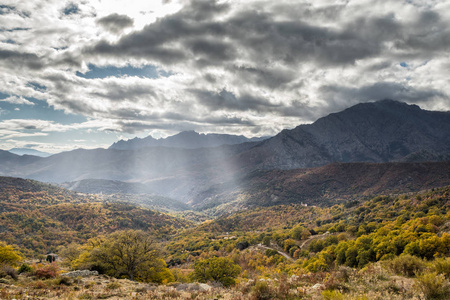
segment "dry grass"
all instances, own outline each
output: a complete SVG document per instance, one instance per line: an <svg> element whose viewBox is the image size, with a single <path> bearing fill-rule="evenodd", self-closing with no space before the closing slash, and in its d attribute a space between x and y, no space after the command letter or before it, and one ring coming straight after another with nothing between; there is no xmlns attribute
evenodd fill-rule
<svg viewBox="0 0 450 300"><path fill-rule="evenodd" d="M191 284L172 283L167 285L157 285L135 282L124 279L115 279L104 275L81 278L58 278L42 280L21 274L17 280L10 280L6 283L0 283L0 299L108 299L112 300L177 299L181 300L188 299L210 300L215 299L227 300L262 299L308 299L312 300L327 299L346 299L355 300L376 299L385 300L390 299L397 300L410 299L414 300L425 299L434 299L426 285L417 278L395 275L378 263L370 265L362 270L358 270L342 267L335 271L328 273L305 274L300 276L282 276L268 280L253 280L241 279L236 286L228 289L214 286L206 289L199 285ZM448 281L442 276L442 286L448 287Z"/></svg>

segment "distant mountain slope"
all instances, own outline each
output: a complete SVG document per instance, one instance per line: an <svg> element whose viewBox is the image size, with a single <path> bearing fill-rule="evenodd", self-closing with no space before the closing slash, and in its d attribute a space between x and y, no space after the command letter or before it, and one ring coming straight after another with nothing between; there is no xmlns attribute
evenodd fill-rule
<svg viewBox="0 0 450 300"><path fill-rule="evenodd" d="M172 147L149 147L130 150L103 149L85 150L81 149L57 154L46 158L30 156L19 156L0 150L0 175L30 178L42 181L59 183L92 179L113 180L145 184L154 193L185 202L198 203L202 199L213 197L212 192L217 186L229 185L229 200L241 185L240 180L248 174L258 170L285 170L303 168L321 167L334 162L358 162L441 161L450 160L450 112L438 112L422 110L417 106L389 100L359 104L340 112L324 117L309 125L301 125L291 130L284 130L274 137L264 141L191 149ZM177 136L178 141L191 141L189 136L198 137L197 133L187 132Z"/></svg>
<svg viewBox="0 0 450 300"><path fill-rule="evenodd" d="M61 186L70 190L83 193L96 194L101 194L102 199L109 201L125 201L129 203L137 204L144 207L161 211L185 211L193 208L184 203L171 198L155 195L155 192L146 185L141 183L131 183L114 180L94 179L85 179L79 181L62 183Z"/></svg>
<svg viewBox="0 0 450 300"><path fill-rule="evenodd" d="M421 110L418 106L390 100L383 100L378 102L358 104L341 112L328 115L309 125L301 125L291 130L284 130L274 137L241 154L240 163L250 169L290 169L320 166L335 162L382 162L407 160L422 161L450 160L450 112L438 112Z"/></svg>
<svg viewBox="0 0 450 300"><path fill-rule="evenodd" d="M100 194L116 194L118 193L131 194L152 193L152 191L145 185L141 183L132 183L119 181L115 180L95 179L85 179L80 181L66 182L59 185L70 190L79 192L83 193Z"/></svg>
<svg viewBox="0 0 450 300"><path fill-rule="evenodd" d="M155 139L150 136L142 139L136 138L129 140L120 140L109 147L109 149L124 150L130 150L151 147L166 147L177 148L194 149L210 147L215 147L223 145L232 145L250 142L257 142L268 138L265 137L261 138L247 138L241 135L240 136L224 134L201 134L194 131L185 131L175 135L160 139Z"/></svg>
<svg viewBox="0 0 450 300"><path fill-rule="evenodd" d="M241 179L238 187L230 186L226 184L214 186L200 194L197 198L197 202L192 204L199 209L207 209L218 210L218 214L229 211L255 206L269 206L281 204L300 203L311 205L333 205L342 201L380 194L393 194L413 192L450 185L450 162L431 162L413 163L409 162L397 163L336 163L317 168L288 170L256 171Z"/></svg>
<svg viewBox="0 0 450 300"><path fill-rule="evenodd" d="M78 194L64 189L34 181L7 177L0 177L0 240L8 243L17 245L24 249L30 254L43 254L56 251L57 247L62 245L66 246L72 242L84 243L89 238L123 229L138 229L150 231L159 238L176 233L179 229L189 227L192 223L183 219L173 217L166 214L126 203L110 202L106 203L95 197Z"/></svg>
<svg viewBox="0 0 450 300"><path fill-rule="evenodd" d="M11 153L19 155L30 155L42 157L47 157L52 155L52 154L36 150L27 148L14 148L9 150L7 150Z"/></svg>

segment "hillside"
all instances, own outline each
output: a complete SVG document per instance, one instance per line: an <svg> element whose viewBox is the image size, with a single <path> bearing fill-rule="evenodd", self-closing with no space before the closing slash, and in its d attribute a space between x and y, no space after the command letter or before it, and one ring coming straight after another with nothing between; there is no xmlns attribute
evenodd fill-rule
<svg viewBox="0 0 450 300"><path fill-rule="evenodd" d="M100 194L114 194L119 193L134 194L149 193L153 192L145 185L140 183L132 183L119 181L115 180L93 179L86 179L78 181L70 182L63 182L60 186L67 189L83 193Z"/></svg>
<svg viewBox="0 0 450 300"><path fill-rule="evenodd" d="M38 298L66 298L75 297L82 299L291 299L447 299L450 294L449 286L450 222L448 211L450 207L450 186L417 193L392 196L377 196L365 201L356 202L352 201L330 207L307 207L293 204L251 209L219 218L179 232L162 245L169 269L163 268L170 280L154 279L159 284L127 280L120 275L94 274L88 271L79 271L57 275L58 265L63 267L63 263L25 265L30 269L14 278L5 274L1 275L2 297L19 299L24 294ZM236 280L230 287L223 287L216 281L200 278L197 271L202 270L205 275L211 270L220 274L227 269L220 264L210 268L206 263L219 262L218 258L239 268ZM76 265L91 254L102 249L95 243L103 243L97 239L83 245L71 245L71 252L60 251L69 255L65 261ZM43 273L44 270L55 270L54 273ZM97 270L98 265L93 265L90 270ZM14 275L11 267L8 272Z"/></svg>
<svg viewBox="0 0 450 300"><path fill-rule="evenodd" d="M170 216L166 214L125 203L113 202L103 202L93 196L80 195L64 189L30 180L0 177L0 240L17 245L22 248L30 255L44 254L48 252L56 251L58 246L66 246L72 242L81 243L92 237L113 232L122 229L141 229L151 232L159 238L166 238L180 229L193 225L188 221Z"/></svg>
<svg viewBox="0 0 450 300"><path fill-rule="evenodd" d="M189 255L196 256L209 252L214 249L223 254L229 248L237 247L240 242L246 242L247 246L262 243L265 237L269 237L274 247L278 246L285 249L287 244L291 243L289 248L294 247L293 251L287 251L302 263L308 259L312 259L323 250L328 247L332 258L336 259L335 247L339 242L354 241L361 237L370 237L370 246L374 250L373 262L381 259L383 255L390 253L398 255L408 248L407 244L425 240L431 241L437 237L446 236L445 247L450 246L450 221L447 213L450 206L450 186L439 188L411 194L377 196L364 200L349 201L330 207L306 207L300 204L278 205L270 207L259 207L221 216L214 220L199 225L194 229L188 229L182 234L176 235L168 246L168 250L172 253L172 259L188 260ZM323 235L319 242L314 242L303 254L303 258L293 255L294 251L300 247L307 238ZM424 251L425 256L434 255L426 251L438 251L437 245L426 249L425 242L422 250L422 245L415 255L421 256L420 251ZM327 262L322 271L333 268L332 260ZM386 240L389 230L393 231ZM379 256L375 256L375 252L380 252ZM342 234L338 239L336 234ZM331 238L326 241L327 235ZM444 250L449 254L449 250Z"/></svg>
<svg viewBox="0 0 450 300"><path fill-rule="evenodd" d="M249 169L290 169L321 166L334 162L383 162L407 160L423 161L450 160L450 112L438 112L422 110L417 106L391 100L384 100L371 103L362 103L349 108L341 112L331 114L318 120L312 124L301 125L291 130L284 130L274 137L261 143L250 150L244 152L239 155L239 163Z"/></svg>
<svg viewBox="0 0 450 300"><path fill-rule="evenodd" d="M255 171L240 179L237 187L233 184L216 185L200 194L193 206L201 210L206 210L213 214L220 214L250 207L267 206L292 203L325 206L363 197L369 197L379 194L396 194L419 191L432 188L450 185L450 162L425 162L421 163L337 163L317 168L289 170Z"/></svg>

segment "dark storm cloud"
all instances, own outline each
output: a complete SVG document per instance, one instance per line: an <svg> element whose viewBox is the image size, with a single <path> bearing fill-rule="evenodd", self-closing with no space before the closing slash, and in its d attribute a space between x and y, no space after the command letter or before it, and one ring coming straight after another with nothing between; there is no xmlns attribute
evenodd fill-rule
<svg viewBox="0 0 450 300"><path fill-rule="evenodd" d="M349 106L349 104L353 104L383 99L393 99L417 104L424 103L433 99L437 98L449 100L447 96L441 92L431 89L418 89L401 83L391 82L381 82L356 88L334 85L326 85L321 87L320 90L321 95L327 102L328 106L323 108L328 112L337 111Z"/></svg>
<svg viewBox="0 0 450 300"><path fill-rule="evenodd" d="M297 78L297 76L295 72L291 70L273 68L271 69L265 69L254 67L237 66L233 66L228 70L235 74L242 82L254 84L258 86L267 87L271 89L280 89L286 84Z"/></svg>
<svg viewBox="0 0 450 300"><path fill-rule="evenodd" d="M131 121L121 120L116 122L117 127L111 128L106 130L113 131L119 131L133 134L140 131L145 130L158 129L180 131L194 130L199 129L206 125L227 126L232 126L241 125L258 128L254 130L259 132L259 128L252 122L244 120L240 118L210 117L204 119L195 119L191 120L188 118L183 118L179 120L167 118L168 119L161 119L157 122L152 122L152 119ZM120 130L116 129L120 127Z"/></svg>
<svg viewBox="0 0 450 300"><path fill-rule="evenodd" d="M165 112L159 115L160 118L173 121L187 121L197 123L203 123L218 125L240 125L253 126L254 123L248 120L244 120L243 118L219 116L220 117L206 116L197 116L197 117L193 114L187 115L188 109L186 109L183 113L169 112Z"/></svg>
<svg viewBox="0 0 450 300"><path fill-rule="evenodd" d="M110 43L106 41L102 41L91 47L84 50L85 54L98 55L108 55L112 56L121 55L127 55L131 57L151 59L169 65L185 61L193 58L201 59L203 58L212 61L215 59L230 59L232 54L236 55L232 47L221 40L217 37L218 31L223 31L222 26L213 22L209 22L214 15L221 13L227 9L226 5L218 4L214 1L194 1L189 7L174 15L168 16L157 21L145 27L140 31L125 36L116 43Z"/></svg>
<svg viewBox="0 0 450 300"><path fill-rule="evenodd" d="M130 122L124 121L120 121L116 123L121 128L120 132L125 132L131 134L145 130L152 130L156 129L165 130L172 130L179 131L194 130L199 126L188 122L181 122L176 124L170 123L150 123L135 121ZM115 132L118 129L114 127L106 130Z"/></svg>
<svg viewBox="0 0 450 300"><path fill-rule="evenodd" d="M119 33L124 29L133 25L134 21L133 19L126 15L120 15L116 13L103 17L98 20L97 19L97 23L109 31L115 33Z"/></svg>
<svg viewBox="0 0 450 300"><path fill-rule="evenodd" d="M103 93L99 92L93 92L92 95L118 102L125 100L136 100L143 96L148 97L157 97L156 93L155 93L151 87L140 85L119 86L111 84L107 86L107 90Z"/></svg>
<svg viewBox="0 0 450 300"><path fill-rule="evenodd" d="M272 103L266 99L255 97L247 93L237 97L232 93L224 89L216 93L208 91L191 89L187 91L194 95L198 102L198 103L212 111L246 112L251 111L264 114L266 113L270 113L283 116L296 117L301 117L307 120L313 120L316 115L310 107L308 102L298 100L288 101L281 103Z"/></svg>
<svg viewBox="0 0 450 300"><path fill-rule="evenodd" d="M141 30L125 36L115 43L102 41L84 50L85 54L114 56L125 55L130 57L151 59L157 62L170 65L187 61L196 62L198 67L212 66L219 63L232 65L236 59L246 59L257 64L269 64L277 62L293 67L299 64L312 61L321 65L339 65L354 64L357 60L375 56L385 50L384 42L397 40L402 34L402 25L397 22L393 15L361 18L344 24L343 29L337 29L308 24L299 19L291 20L279 20L271 13L251 9L240 11L221 19L215 18L228 12L229 7L213 1L195 1L174 15L167 16L145 27ZM262 77L267 76L261 72Z"/></svg>
<svg viewBox="0 0 450 300"><path fill-rule="evenodd" d="M26 67L30 69L37 70L44 68L44 64L39 57L35 54L31 53L26 53L8 50L4 50L0 49L0 61L3 61L4 64L8 65L13 68L19 68Z"/></svg>
<svg viewBox="0 0 450 300"><path fill-rule="evenodd" d="M84 50L84 54L103 55L107 55L115 57L121 53L130 57L150 59L161 63L170 65L174 63L183 61L187 58L185 54L181 49L177 49L159 46L159 45L151 43L152 38L142 34L136 34L132 36L127 36L126 40L121 40L121 43L113 45L106 41L101 41L93 47ZM133 47L137 44L141 44L141 46ZM128 42L133 42L133 44L129 44ZM148 43L144 42L148 40Z"/></svg>
<svg viewBox="0 0 450 300"><path fill-rule="evenodd" d="M312 61L323 65L353 64L356 60L374 55L380 50L377 42L362 40L356 35L350 31L340 31L335 29L310 25L299 20L291 21L278 21L270 14L251 11L245 11L226 21L227 35L242 46L247 52L247 56L259 63L266 64L278 62L288 65Z"/></svg>
<svg viewBox="0 0 450 300"><path fill-rule="evenodd" d="M430 56L434 53L439 52L444 52L448 53L450 49L450 24L449 20L441 17L438 12L430 11L421 12L419 19L407 29L405 29L406 33L404 39L396 40L396 47L403 50L407 50L411 52L416 52L419 50L423 51L423 54Z"/></svg>
<svg viewBox="0 0 450 300"><path fill-rule="evenodd" d="M66 99L62 93L61 96L59 100L58 101L58 105L59 105L70 110L71 112L85 116L94 116L94 115L103 113L103 111L95 108L94 106L90 105L86 105L86 103L81 102L77 101L73 101L73 99Z"/></svg>
<svg viewBox="0 0 450 300"><path fill-rule="evenodd" d="M224 42L210 38L194 38L185 42L186 48L191 50L194 57L201 58L205 59L212 65L218 62L222 63L223 62L235 58L237 54L233 46L229 43Z"/></svg>
<svg viewBox="0 0 450 300"><path fill-rule="evenodd" d="M375 63L368 66L365 69L366 72L375 72L381 70L386 69L392 66L394 63L390 61L383 61L381 62Z"/></svg>
<svg viewBox="0 0 450 300"><path fill-rule="evenodd" d="M252 121L246 120L242 118L235 117L213 116L196 116L193 114L187 114L188 110L184 111L184 113L171 112L167 111L158 113L147 114L143 115L141 110L131 108L127 109L128 108L123 108L119 109L115 109L108 111L108 116L113 116L117 119L124 120L135 120L141 122L165 121L178 123L183 122L197 123L219 125L242 125L251 126L255 125Z"/></svg>
<svg viewBox="0 0 450 300"><path fill-rule="evenodd" d="M268 101L264 99L260 99L247 94L239 97L237 97L232 93L224 89L219 92L213 92L195 89L187 91L193 94L201 105L206 107L213 111L223 110L234 111L248 111L250 110L260 112L265 112L273 110L275 108L279 107L279 105L273 104Z"/></svg>

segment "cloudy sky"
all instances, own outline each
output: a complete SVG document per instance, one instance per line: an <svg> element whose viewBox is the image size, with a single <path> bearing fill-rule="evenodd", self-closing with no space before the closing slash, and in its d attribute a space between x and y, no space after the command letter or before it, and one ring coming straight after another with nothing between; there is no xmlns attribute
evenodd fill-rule
<svg viewBox="0 0 450 300"><path fill-rule="evenodd" d="M389 98L416 104L428 110L450 110L450 0L307 0L303 1L281 0L216 0L69 0L0 0L0 149L27 147L53 153L76 148L107 147L118 139L149 136L164 137L184 130L245 135L249 137L275 134L285 128L291 128L359 103Z"/></svg>

